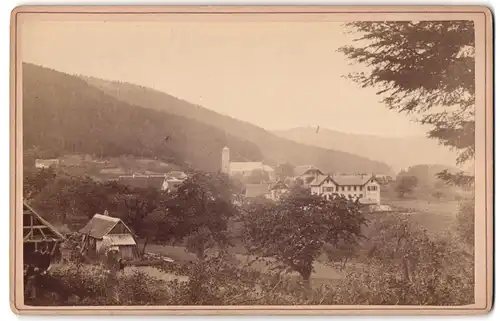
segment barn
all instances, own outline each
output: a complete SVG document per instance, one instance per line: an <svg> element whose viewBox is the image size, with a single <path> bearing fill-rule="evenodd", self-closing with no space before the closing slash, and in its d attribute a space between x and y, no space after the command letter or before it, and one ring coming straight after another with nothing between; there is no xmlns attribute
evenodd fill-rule
<svg viewBox="0 0 500 321"><path fill-rule="evenodd" d="M54 245L63 241L66 238L52 226L49 222L44 219L31 207L24 201L23 208L23 245L24 261L26 264L30 264L30 259L35 250L41 250L43 247L48 245L49 249L52 249Z"/></svg>
<svg viewBox="0 0 500 321"><path fill-rule="evenodd" d="M105 211L105 215L99 214L95 214L85 227L80 230L82 237L82 252L86 254L89 258L97 258L103 251L105 247L113 247L119 250L121 258L127 260L134 260L140 257L136 241L133 233L125 224L121 219L109 216Z"/></svg>

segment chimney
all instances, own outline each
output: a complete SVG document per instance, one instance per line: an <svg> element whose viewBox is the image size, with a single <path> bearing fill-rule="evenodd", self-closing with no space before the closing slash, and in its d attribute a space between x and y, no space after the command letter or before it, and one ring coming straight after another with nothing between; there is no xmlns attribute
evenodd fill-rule
<svg viewBox="0 0 500 321"><path fill-rule="evenodd" d="M109 213L106 209L103 214L105 216L109 216Z"/></svg>

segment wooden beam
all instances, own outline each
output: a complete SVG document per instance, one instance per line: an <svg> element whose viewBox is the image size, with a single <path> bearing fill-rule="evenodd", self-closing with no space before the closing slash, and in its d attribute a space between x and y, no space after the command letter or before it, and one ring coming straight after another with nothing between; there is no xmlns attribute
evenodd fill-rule
<svg viewBox="0 0 500 321"><path fill-rule="evenodd" d="M48 228L47 226L43 225L35 225L31 226L25 226L22 228L26 229L41 228Z"/></svg>
<svg viewBox="0 0 500 321"><path fill-rule="evenodd" d="M60 240L58 239L51 239L35 240L31 239L29 240L25 240L24 243L34 243L36 244L41 243L56 242L60 242Z"/></svg>
<svg viewBox="0 0 500 321"><path fill-rule="evenodd" d="M43 231L43 229L39 228L38 228L44 239L47 239L47 237Z"/></svg>
<svg viewBox="0 0 500 321"><path fill-rule="evenodd" d="M25 237L24 237L23 241L25 241L32 236L32 231L31 229Z"/></svg>

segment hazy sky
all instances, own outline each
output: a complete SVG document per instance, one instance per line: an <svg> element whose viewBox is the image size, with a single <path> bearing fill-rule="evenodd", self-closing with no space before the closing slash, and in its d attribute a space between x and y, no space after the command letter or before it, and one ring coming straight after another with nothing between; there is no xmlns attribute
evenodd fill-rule
<svg viewBox="0 0 500 321"><path fill-rule="evenodd" d="M186 21L46 21L26 21L21 28L22 60L66 72L134 83L154 88L213 110L270 129L284 129L301 126L319 126L345 132L387 136L424 135L425 131L421 126L410 122L410 117L389 110L382 105L374 90L361 88L342 77L351 71L359 70L359 66L351 66L341 53L336 52L337 48L351 42L340 22L239 22L210 21L206 22Z"/></svg>

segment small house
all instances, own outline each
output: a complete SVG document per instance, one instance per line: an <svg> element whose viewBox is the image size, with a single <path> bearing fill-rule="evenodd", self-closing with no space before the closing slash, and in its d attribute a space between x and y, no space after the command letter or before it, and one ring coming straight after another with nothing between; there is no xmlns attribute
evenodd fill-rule
<svg viewBox="0 0 500 321"><path fill-rule="evenodd" d="M60 164L60 160L58 159L36 159L35 162L35 167L38 168L54 168L59 166Z"/></svg>
<svg viewBox="0 0 500 321"><path fill-rule="evenodd" d="M289 190L288 186L282 181L281 180L277 182L270 188L270 198L275 201L279 200L282 196L286 194Z"/></svg>
<svg viewBox="0 0 500 321"><path fill-rule="evenodd" d="M165 175L154 175L132 174L134 175L123 176L119 176L118 181L119 183L130 187L137 188L153 188L159 190L167 190L168 186Z"/></svg>
<svg viewBox="0 0 500 321"><path fill-rule="evenodd" d="M113 247L118 249L121 258L128 260L133 260L139 258L139 250L133 233L125 224L121 219L109 216L105 211L105 215L95 214L85 227L80 230L80 234L82 234L82 252L91 258L97 258L105 249L105 247Z"/></svg>

